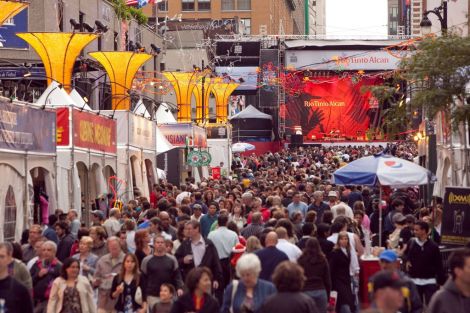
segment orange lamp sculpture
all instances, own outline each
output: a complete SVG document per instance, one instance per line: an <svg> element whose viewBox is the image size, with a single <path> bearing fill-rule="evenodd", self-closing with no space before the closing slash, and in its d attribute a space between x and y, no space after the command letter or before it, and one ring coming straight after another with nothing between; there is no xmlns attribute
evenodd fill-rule
<svg viewBox="0 0 470 313"><path fill-rule="evenodd" d="M216 103L216 123L226 123L228 119L228 105L229 99L231 95L240 84L235 82L229 82L227 83L219 81L214 83L212 87L212 93L214 94Z"/></svg>
<svg viewBox="0 0 470 313"><path fill-rule="evenodd" d="M92 52L88 54L96 59L105 69L109 77L111 86L112 98L112 110L130 110L131 100L128 93L131 88L135 76L139 68L153 56L151 54L143 53L138 53L126 51L112 51L108 52Z"/></svg>
<svg viewBox="0 0 470 313"><path fill-rule="evenodd" d="M213 83L211 78L206 78L204 84L200 81L197 82L193 91L196 101L196 121L201 123L204 121L209 119L209 99L211 91L212 91ZM203 110L203 99L204 101L204 113ZM204 86L204 96L203 94L203 84Z"/></svg>
<svg viewBox="0 0 470 313"><path fill-rule="evenodd" d="M167 80L171 83L175 92L177 102L179 111L177 116L178 122L191 122L191 99L193 94L193 90L198 82L200 76L198 72L163 72L163 74Z"/></svg>
<svg viewBox="0 0 470 313"><path fill-rule="evenodd" d="M43 62L47 79L48 85L52 83L53 80L63 85L66 91L71 92L71 82L73 67L78 56L85 46L98 37L96 34L82 33L63 33L31 32L29 33L17 33L17 36L29 43L33 47Z"/></svg>
<svg viewBox="0 0 470 313"><path fill-rule="evenodd" d="M21 1L13 0L1 0L0 3L0 27L7 20L13 17L19 13L29 5L29 3Z"/></svg>

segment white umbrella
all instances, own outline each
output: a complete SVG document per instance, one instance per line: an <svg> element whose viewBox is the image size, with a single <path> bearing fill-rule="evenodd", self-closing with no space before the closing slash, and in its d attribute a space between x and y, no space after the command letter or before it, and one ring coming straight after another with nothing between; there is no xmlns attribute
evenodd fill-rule
<svg viewBox="0 0 470 313"><path fill-rule="evenodd" d="M255 146L251 144L242 142L239 142L232 145L232 152L235 153L248 151L255 150Z"/></svg>

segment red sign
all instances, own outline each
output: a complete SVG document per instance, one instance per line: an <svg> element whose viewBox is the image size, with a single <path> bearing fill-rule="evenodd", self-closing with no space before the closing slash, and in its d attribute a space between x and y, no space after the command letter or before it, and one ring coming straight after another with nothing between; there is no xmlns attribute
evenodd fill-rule
<svg viewBox="0 0 470 313"><path fill-rule="evenodd" d="M217 180L221 178L221 168L219 167L212 167L212 178Z"/></svg>
<svg viewBox="0 0 470 313"><path fill-rule="evenodd" d="M86 148L109 153L117 153L116 138L116 121L108 118L100 116L87 112L82 112L78 110L73 110L73 135L74 145L78 147Z"/></svg>
<svg viewBox="0 0 470 313"><path fill-rule="evenodd" d="M69 139L70 130L69 123L69 109L67 108L58 108L56 111L56 117L57 115L56 121L57 125L56 130L56 141L58 146L67 146L70 144Z"/></svg>
<svg viewBox="0 0 470 313"><path fill-rule="evenodd" d="M286 121L286 126L293 129L300 124L303 135L310 139L323 139L328 140L333 138L356 139L359 135L364 133L369 127L369 119L370 99L371 95L369 91L364 92L364 86L380 84L382 80L373 78L363 78L359 81L354 81L349 78L335 77L330 77L326 78L316 77L314 82L306 82L303 86L303 90L300 90L300 96L289 96L287 100Z"/></svg>

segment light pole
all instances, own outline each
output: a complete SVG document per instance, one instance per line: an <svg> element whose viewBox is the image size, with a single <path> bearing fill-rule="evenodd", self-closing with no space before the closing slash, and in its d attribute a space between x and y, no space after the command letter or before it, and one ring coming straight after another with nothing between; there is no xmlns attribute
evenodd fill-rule
<svg viewBox="0 0 470 313"><path fill-rule="evenodd" d="M448 26L447 23L447 5L447 1L442 1L444 2L440 6L428 11L424 12L422 20L420 23L421 30L424 35L431 34L431 29L432 23L429 19L428 16L431 12L432 13L437 16L441 24L441 30L443 35L447 35Z"/></svg>
<svg viewBox="0 0 470 313"><path fill-rule="evenodd" d="M425 11L423 15L422 21L420 23L421 30L423 35L427 35L431 33L432 22L427 16L432 13L439 19L441 26L441 31L443 36L447 36L448 26L448 5L447 1L443 1L441 5L431 10ZM425 133L427 136L426 144L427 142L426 157L426 166L428 170L435 174L437 170L437 140L433 123L431 120L425 119ZM428 184L427 193L427 200L430 201L432 197L433 184Z"/></svg>

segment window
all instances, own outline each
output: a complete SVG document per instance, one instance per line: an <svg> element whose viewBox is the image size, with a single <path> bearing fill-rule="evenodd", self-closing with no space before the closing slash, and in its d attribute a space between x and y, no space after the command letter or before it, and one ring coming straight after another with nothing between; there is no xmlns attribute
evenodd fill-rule
<svg viewBox="0 0 470 313"><path fill-rule="evenodd" d="M210 11L211 9L211 1L209 0L198 0L198 11Z"/></svg>
<svg viewBox="0 0 470 313"><path fill-rule="evenodd" d="M226 11L235 10L235 0L222 0L222 11Z"/></svg>
<svg viewBox="0 0 470 313"><path fill-rule="evenodd" d="M398 16L398 7L392 7L391 10L392 8L391 13L391 17L393 18L397 18Z"/></svg>
<svg viewBox="0 0 470 313"><path fill-rule="evenodd" d="M241 25L240 33L244 35L250 35L251 33L251 19L247 18L244 18L240 19L240 27Z"/></svg>
<svg viewBox="0 0 470 313"><path fill-rule="evenodd" d="M14 192L12 186L9 186L6 196L5 201L5 206L4 229L4 241L14 241L15 237L16 223L16 213L17 209L16 204Z"/></svg>
<svg viewBox="0 0 470 313"><path fill-rule="evenodd" d="M168 0L163 0L163 1L158 3L157 6L157 12L167 12L168 10Z"/></svg>
<svg viewBox="0 0 470 313"><path fill-rule="evenodd" d="M182 11L194 11L195 9L195 0L182 0Z"/></svg>
<svg viewBox="0 0 470 313"><path fill-rule="evenodd" d="M251 0L237 0L237 9L240 10L251 10Z"/></svg>

